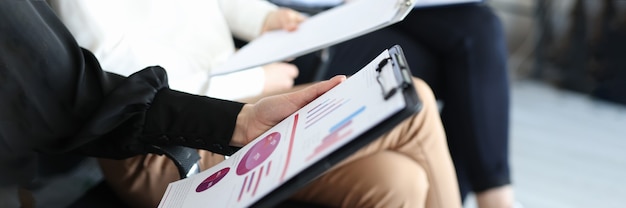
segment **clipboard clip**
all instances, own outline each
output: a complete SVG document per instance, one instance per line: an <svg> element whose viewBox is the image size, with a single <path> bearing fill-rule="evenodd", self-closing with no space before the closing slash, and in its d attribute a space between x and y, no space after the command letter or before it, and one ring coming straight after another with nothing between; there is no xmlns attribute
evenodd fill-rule
<svg viewBox="0 0 626 208"><path fill-rule="evenodd" d="M383 70L388 63L393 59L390 57L384 59L380 61L375 71L377 72L376 78L377 82L381 88L384 100L387 100L397 93L397 91L406 88L409 84L404 81L404 79L401 79L399 86L395 86L391 85L391 81L395 81L395 77L393 72L392 71L388 73L384 73ZM385 77L387 76L392 76L390 77Z"/></svg>

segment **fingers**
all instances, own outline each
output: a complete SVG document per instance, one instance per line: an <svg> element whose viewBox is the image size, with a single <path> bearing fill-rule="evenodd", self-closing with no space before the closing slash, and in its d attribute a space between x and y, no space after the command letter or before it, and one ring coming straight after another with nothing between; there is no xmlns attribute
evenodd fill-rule
<svg viewBox="0 0 626 208"><path fill-rule="evenodd" d="M297 66L293 64L284 63L282 63L286 65L287 75L294 79L298 77L299 73L298 67Z"/></svg>
<svg viewBox="0 0 626 208"><path fill-rule="evenodd" d="M294 10L287 8L281 8L277 10L270 13L267 18L264 24L263 28L263 32L279 29L283 29L289 31L293 31L297 29L299 24L307 18L298 12Z"/></svg>
<svg viewBox="0 0 626 208"><path fill-rule="evenodd" d="M281 16L280 14L281 28L288 31L293 31L297 29L299 24L303 21L305 20L305 16L296 11L289 9L284 9L280 11L282 12Z"/></svg>
<svg viewBox="0 0 626 208"><path fill-rule="evenodd" d="M291 93L266 97L254 104L245 104L237 118L237 124L230 144L234 146L242 146L246 144L252 139L256 137L305 105L334 87L345 80L347 76L339 75L328 80L317 83L302 90Z"/></svg>
<svg viewBox="0 0 626 208"><path fill-rule="evenodd" d="M270 73L273 71L278 71L282 74L284 74L290 77L295 79L299 74L299 71L297 66L293 64L282 62L275 62L264 66L263 67L266 72L266 73Z"/></svg>
<svg viewBox="0 0 626 208"><path fill-rule="evenodd" d="M292 93L287 95L288 96L288 100L292 102L296 106L301 107L307 104L313 100L339 84L345 80L346 76L342 75L338 75L326 81L322 81L304 89L300 91Z"/></svg>
<svg viewBox="0 0 626 208"><path fill-rule="evenodd" d="M297 76L298 76L299 72L298 68L294 64L283 63L277 62L279 63L274 63L263 66L265 74L265 79L262 94L273 94L290 89L293 85Z"/></svg>

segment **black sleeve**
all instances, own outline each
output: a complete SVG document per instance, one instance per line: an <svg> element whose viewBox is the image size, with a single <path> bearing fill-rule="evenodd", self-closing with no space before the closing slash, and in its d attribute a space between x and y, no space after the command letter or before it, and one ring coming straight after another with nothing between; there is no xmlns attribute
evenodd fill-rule
<svg viewBox="0 0 626 208"><path fill-rule="evenodd" d="M23 183L32 179L36 170L35 152L58 153L76 152L91 156L114 158L122 158L150 152L150 144L176 144L206 149L224 154L233 153L229 145L237 115L244 104L188 94L168 89L166 72L161 67L149 67L126 78L115 74L104 72L92 54L80 48L70 34L43 0L1 0L0 8L0 185Z"/></svg>

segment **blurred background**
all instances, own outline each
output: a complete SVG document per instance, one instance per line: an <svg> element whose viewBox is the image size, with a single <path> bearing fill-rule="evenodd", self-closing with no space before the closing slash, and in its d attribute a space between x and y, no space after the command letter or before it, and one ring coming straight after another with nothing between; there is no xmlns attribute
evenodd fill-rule
<svg viewBox="0 0 626 208"><path fill-rule="evenodd" d="M487 0L501 18L506 28L509 50L509 67L511 71L512 89L511 157L514 188L520 207L531 208L626 207L626 1L620 0ZM466 208L475 207L472 197L465 203Z"/></svg>

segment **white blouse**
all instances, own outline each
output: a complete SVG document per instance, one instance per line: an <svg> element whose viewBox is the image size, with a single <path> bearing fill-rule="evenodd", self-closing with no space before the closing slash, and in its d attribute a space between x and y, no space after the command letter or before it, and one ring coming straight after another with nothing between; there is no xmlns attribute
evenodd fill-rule
<svg viewBox="0 0 626 208"><path fill-rule="evenodd" d="M264 20L269 13L277 9L275 5L263 0L98 0L48 0L59 17L64 22L81 46L93 52L100 62L104 70L127 76L148 66L159 65L167 70L170 87L177 90L224 99L237 99L260 94L264 84L264 71L259 67L220 76L210 76L211 69L223 63L235 50L232 36L246 40L250 40L260 35Z"/></svg>

